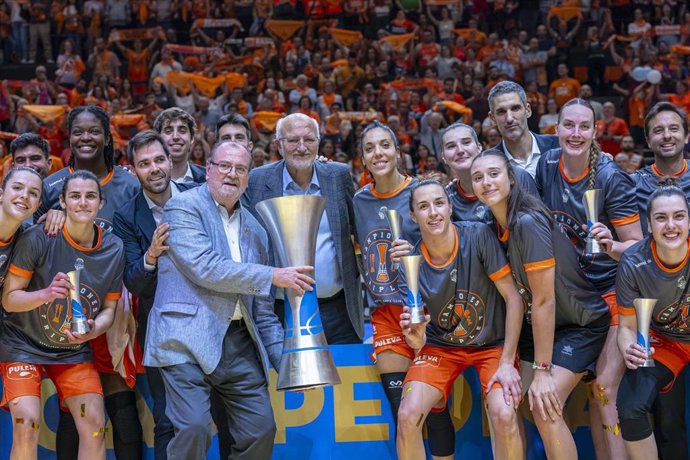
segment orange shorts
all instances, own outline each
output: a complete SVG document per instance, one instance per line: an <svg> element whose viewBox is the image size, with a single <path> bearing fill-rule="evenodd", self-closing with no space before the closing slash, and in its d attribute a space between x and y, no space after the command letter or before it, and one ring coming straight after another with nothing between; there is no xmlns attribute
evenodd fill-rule
<svg viewBox="0 0 690 460"><path fill-rule="evenodd" d="M619 324L618 312L619 307L616 300L616 295L615 290L607 293L602 296L608 305L610 310L611 318L610 327L618 326Z"/></svg>
<svg viewBox="0 0 690 460"><path fill-rule="evenodd" d="M93 363L89 362L70 364L33 364L17 362L6 363L0 363L0 371L3 383L3 395L0 406L6 410L9 402L18 397L27 396L41 397L41 382L43 373L52 380L56 388L61 409L66 410L63 400L75 396L94 393L103 396L103 392L99 375Z"/></svg>
<svg viewBox="0 0 690 460"><path fill-rule="evenodd" d="M373 336L374 352L372 356L373 361L376 362L376 355L386 351L391 351L397 354L413 359L415 355L414 351L406 342L400 326L400 316L403 307L391 304L386 304L376 308L371 317L371 322L373 330Z"/></svg>
<svg viewBox="0 0 690 460"><path fill-rule="evenodd" d="M452 385L461 372L470 366L474 366L479 376L483 392L488 393L487 384L497 371L503 348L499 347L480 348L468 347L440 347L427 345L422 348L409 369L404 383L416 381L428 384L436 388L444 394L444 403L449 396ZM500 388L500 384L495 383L491 389Z"/></svg>
<svg viewBox="0 0 690 460"><path fill-rule="evenodd" d="M655 350L653 356L654 360L660 362L671 370L676 377L690 361L690 344L675 341L653 331L650 331L650 339L651 345Z"/></svg>

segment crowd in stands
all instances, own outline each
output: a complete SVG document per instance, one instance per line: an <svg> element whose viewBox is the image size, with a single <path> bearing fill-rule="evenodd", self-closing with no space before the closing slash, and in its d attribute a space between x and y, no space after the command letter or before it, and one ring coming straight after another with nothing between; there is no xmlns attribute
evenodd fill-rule
<svg viewBox="0 0 690 460"><path fill-rule="evenodd" d="M657 101L667 100L690 111L690 14L684 1L618 0L426 0L154 0L5 0L0 3L0 65L23 64L24 79L0 81L0 147L6 156L8 142L18 134L35 131L50 142L54 172L68 162L66 115L74 106L96 104L110 112L118 163L126 164L125 145L130 136L149 127L159 111L176 105L194 116L198 129L192 160L202 165L214 140L213 126L221 115L236 112L250 119L254 143L254 165L278 159L277 147L271 141L277 120L287 113L302 112L319 121L322 133L321 154L331 160L351 163L354 181L360 185L369 180L359 160L357 144L362 127L376 118L388 124L398 135L408 174L435 173L446 178L440 156L442 128L459 119L473 126L485 147L495 146L501 138L489 115L487 92L500 80L513 80L525 86L532 113L528 124L533 132L554 133L560 105L577 95L591 102L597 113L598 142L627 170L640 168L646 143L643 128L644 113Z"/></svg>

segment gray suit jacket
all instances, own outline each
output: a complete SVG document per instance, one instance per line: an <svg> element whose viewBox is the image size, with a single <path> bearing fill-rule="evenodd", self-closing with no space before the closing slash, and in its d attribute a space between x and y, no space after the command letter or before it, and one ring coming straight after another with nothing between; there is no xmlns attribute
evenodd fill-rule
<svg viewBox="0 0 690 460"><path fill-rule="evenodd" d="M206 374L210 374L217 366L221 358L222 343L235 309L238 294L246 307L242 313L263 365L267 380L269 360L277 370L282 352L283 330L273 310L272 269L269 265L268 240L266 232L247 210L240 208L240 242L243 264L232 260L223 225L207 185L203 185L171 198L165 206L165 220L171 225L168 240L170 250L158 260L158 280L154 303L149 316L144 361L145 366L162 367L185 363L198 364Z"/></svg>
<svg viewBox="0 0 690 460"><path fill-rule="evenodd" d="M334 240L343 282L348 315L357 334L362 338L364 330L363 323L363 309L361 299L361 287L358 270L351 237L354 232L354 218L352 200L354 193L354 186L347 166L339 163L330 162L326 163L316 161L315 165L317 177L321 188L321 195L326 199L326 211L330 227ZM256 204L267 199L283 196L283 181L282 177L285 160L262 166L251 170L248 187L242 199L243 204L262 222L255 209Z"/></svg>

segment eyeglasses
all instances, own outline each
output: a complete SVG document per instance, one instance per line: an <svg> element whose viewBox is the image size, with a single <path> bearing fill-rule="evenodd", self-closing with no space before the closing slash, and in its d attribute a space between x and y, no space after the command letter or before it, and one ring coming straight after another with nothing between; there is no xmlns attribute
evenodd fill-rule
<svg viewBox="0 0 690 460"><path fill-rule="evenodd" d="M239 165L234 165L230 163L224 162L218 162L218 163L209 160L208 162L216 167L221 174L228 174L234 169L235 173L239 176L244 176L248 174L249 170L247 167Z"/></svg>
<svg viewBox="0 0 690 460"><path fill-rule="evenodd" d="M284 141L286 146L289 148L296 148L302 143L307 147L313 147L317 145L319 141L319 139L315 137L306 137L302 138L296 137L292 137L288 138L280 138L276 140L280 141Z"/></svg>

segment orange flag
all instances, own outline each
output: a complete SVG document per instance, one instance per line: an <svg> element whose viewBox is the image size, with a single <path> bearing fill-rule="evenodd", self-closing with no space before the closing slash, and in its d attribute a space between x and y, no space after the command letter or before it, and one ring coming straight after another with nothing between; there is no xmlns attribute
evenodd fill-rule
<svg viewBox="0 0 690 460"><path fill-rule="evenodd" d="M354 43L362 40L363 36L361 32L335 28L329 28L331 35L336 42L343 46L350 46Z"/></svg>
<svg viewBox="0 0 690 460"><path fill-rule="evenodd" d="M475 29L467 28L458 28L453 30L454 33L464 38L466 42L470 41L474 41L480 44L484 44L487 38L485 34Z"/></svg>
<svg viewBox="0 0 690 460"><path fill-rule="evenodd" d="M463 122L469 125L472 121L472 117L473 113L471 109L463 105L453 101L441 101L440 104L444 105L449 109L456 113L463 115Z"/></svg>
<svg viewBox="0 0 690 460"><path fill-rule="evenodd" d="M678 54L686 55L690 55L690 46L678 45L674 45L671 47L671 51Z"/></svg>
<svg viewBox="0 0 690 460"><path fill-rule="evenodd" d="M60 117L65 115L65 110L64 106L42 105L32 105L28 104L21 107L26 110L26 111L45 123L56 121Z"/></svg>
<svg viewBox="0 0 690 460"><path fill-rule="evenodd" d="M276 126L278 120L283 117L284 114L278 112L270 111L256 111L251 120L255 127L265 132L275 131Z"/></svg>
<svg viewBox="0 0 690 460"><path fill-rule="evenodd" d="M334 68L340 67L348 64L348 63L347 59L339 59L331 62L331 66Z"/></svg>
<svg viewBox="0 0 690 460"><path fill-rule="evenodd" d="M291 37L304 25L304 21L283 20L279 20L269 19L263 24L267 29L282 40L286 40Z"/></svg>
<svg viewBox="0 0 690 460"><path fill-rule="evenodd" d="M227 72L224 77L227 83L227 86L229 90L239 87L244 87L246 83L246 78L241 74L234 72Z"/></svg>
<svg viewBox="0 0 690 460"><path fill-rule="evenodd" d="M561 20L566 22L571 19L576 18L581 16L581 11L579 7L565 6L553 6L548 12L547 19L553 16L557 17Z"/></svg>
<svg viewBox="0 0 690 460"><path fill-rule="evenodd" d="M414 37L415 33L411 33L407 34L403 34L391 35L385 37L380 40L384 42L389 43L391 47L395 50L401 49Z"/></svg>
<svg viewBox="0 0 690 460"><path fill-rule="evenodd" d="M177 71L171 71L166 74L166 78L169 83L174 87L180 90L183 94L187 94L191 92L192 86L191 74L185 72Z"/></svg>
<svg viewBox="0 0 690 460"><path fill-rule="evenodd" d="M111 117L111 123L117 126L123 127L132 126L136 126L146 117L142 114L124 114L120 113L115 115Z"/></svg>
<svg viewBox="0 0 690 460"><path fill-rule="evenodd" d="M187 74L191 76L190 77L195 87L204 95L208 97L215 97L217 88L221 86L225 78L222 74L216 77L208 77L200 75L192 74Z"/></svg>

